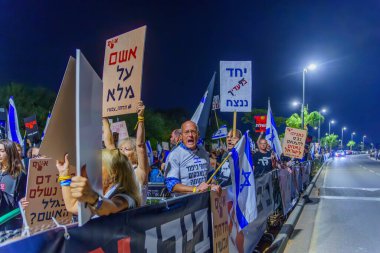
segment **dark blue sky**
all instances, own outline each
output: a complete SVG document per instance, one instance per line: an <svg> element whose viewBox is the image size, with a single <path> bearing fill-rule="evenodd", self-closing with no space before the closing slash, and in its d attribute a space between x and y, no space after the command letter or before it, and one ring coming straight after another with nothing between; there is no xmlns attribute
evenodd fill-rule
<svg viewBox="0 0 380 253"><path fill-rule="evenodd" d="M96 1L61 1L21 1L0 0L0 85L12 81L45 86L58 90L68 58L77 48L81 49L100 76L102 72L105 40L143 25L148 25L145 51L143 85L143 99L148 107L159 108L184 107L190 111L195 109L214 71L218 71L219 60L252 60L253 78L253 107L267 107L267 98L271 97L273 111L278 115L288 116L297 109L291 107L290 101L302 98L302 68L311 62L322 64L316 71L308 74L306 86L306 101L311 109L328 108L327 120L334 118L338 123L332 128L338 133L344 124L348 129L348 133L358 132L357 143L363 134L367 134L369 141L380 142L379 124L380 96L380 63L380 2L371 0L361 1L153 1ZM323 125L322 132L327 131L327 122Z"/></svg>

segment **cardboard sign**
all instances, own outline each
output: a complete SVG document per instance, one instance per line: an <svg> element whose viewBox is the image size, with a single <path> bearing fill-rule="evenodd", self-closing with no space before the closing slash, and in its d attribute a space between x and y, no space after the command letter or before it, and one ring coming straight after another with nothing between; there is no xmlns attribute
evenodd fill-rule
<svg viewBox="0 0 380 253"><path fill-rule="evenodd" d="M169 151L170 150L169 145L169 143L167 142L162 142L162 149L164 150L168 150Z"/></svg>
<svg viewBox="0 0 380 253"><path fill-rule="evenodd" d="M223 189L221 195L214 191L210 191L210 196L212 219L213 243L213 253L229 253L229 231L228 220L227 197L227 189Z"/></svg>
<svg viewBox="0 0 380 253"><path fill-rule="evenodd" d="M77 120L75 121L76 139L76 169L77 175L81 175L81 168L86 167L87 176L91 184L93 190L97 192L99 195L103 195L102 176L102 171L101 156L100 152L102 148L101 135L102 137L102 110L101 105L99 102L102 97L102 82L101 80L81 52L77 49L76 54L76 91L75 95L76 99L75 115ZM90 220L92 213L85 203L80 202L78 206L78 218L79 226L81 226Z"/></svg>
<svg viewBox="0 0 380 253"><path fill-rule="evenodd" d="M121 140L125 138L129 137L128 131L127 128L126 123L125 121L122 121L118 122L112 123L110 127L112 132L114 133L118 133L118 140Z"/></svg>
<svg viewBox="0 0 380 253"><path fill-rule="evenodd" d="M220 61L220 108L222 112L251 112L252 104L251 100L252 96L252 84L251 61Z"/></svg>
<svg viewBox="0 0 380 253"><path fill-rule="evenodd" d="M25 118L24 117L24 121L26 133L29 139L32 140L38 139L38 127L36 117L36 115L32 115L32 116Z"/></svg>
<svg viewBox="0 0 380 253"><path fill-rule="evenodd" d="M305 143L307 135L307 131L306 130L298 129L287 127L285 131L285 135L283 143L283 153L284 155L289 157L301 159L303 158Z"/></svg>
<svg viewBox="0 0 380 253"><path fill-rule="evenodd" d="M212 106L212 110L220 109L220 97L221 96L217 95L213 97Z"/></svg>
<svg viewBox="0 0 380 253"><path fill-rule="evenodd" d="M76 144L75 140L76 136L75 129L75 124L76 120L75 115L75 108L76 104L75 97L75 72L76 62L74 58L70 56L66 69L52 112L50 120L40 147L40 151L39 153L55 160L63 160L65 152L69 154L69 164L75 166L76 162Z"/></svg>
<svg viewBox="0 0 380 253"><path fill-rule="evenodd" d="M267 116L254 116L254 119L256 124L255 128L255 132L260 133L262 133L266 131L266 126Z"/></svg>
<svg viewBox="0 0 380 253"><path fill-rule="evenodd" d="M67 212L63 199L61 187L58 181L58 171L56 167L56 160L50 159L29 159L29 167L26 194L26 200L30 203L25 209L25 217L31 233L32 234L52 228L56 226L51 218L54 217L59 223L63 225L71 223L72 214ZM71 174L74 175L74 172L71 167Z"/></svg>
<svg viewBox="0 0 380 253"><path fill-rule="evenodd" d="M137 104L141 99L141 89L142 77L143 61L146 26L144 26L139 28L107 40L106 44L103 74L103 80L104 84L103 89L103 117L106 117L133 113L137 112Z"/></svg>

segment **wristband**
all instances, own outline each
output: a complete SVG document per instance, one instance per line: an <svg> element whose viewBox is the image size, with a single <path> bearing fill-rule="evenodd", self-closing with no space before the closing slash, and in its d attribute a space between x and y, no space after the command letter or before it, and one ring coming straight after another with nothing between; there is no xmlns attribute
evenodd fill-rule
<svg viewBox="0 0 380 253"><path fill-rule="evenodd" d="M59 176L58 179L59 182L64 181L70 179L70 181L72 177L70 176Z"/></svg>
<svg viewBox="0 0 380 253"><path fill-rule="evenodd" d="M135 126L134 130L136 130L138 126L138 123L143 122L144 122L144 117L142 116L138 116L138 120Z"/></svg>
<svg viewBox="0 0 380 253"><path fill-rule="evenodd" d="M70 186L71 182L71 179L66 179L68 180L64 180L60 181L60 185L63 186Z"/></svg>
<svg viewBox="0 0 380 253"><path fill-rule="evenodd" d="M195 193L196 193L197 189L197 187L193 187L193 188L192 192Z"/></svg>

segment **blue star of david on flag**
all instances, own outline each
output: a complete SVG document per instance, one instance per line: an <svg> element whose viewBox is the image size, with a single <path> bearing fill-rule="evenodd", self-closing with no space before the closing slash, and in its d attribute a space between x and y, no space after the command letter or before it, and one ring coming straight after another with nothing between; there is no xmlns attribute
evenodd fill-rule
<svg viewBox="0 0 380 253"><path fill-rule="evenodd" d="M256 199L255 186L253 168L253 164L251 156L250 147L250 139L248 136L248 132L246 132L239 141L236 145L231 151L230 163L231 173L231 177L233 184L233 200L235 211L235 216L234 218L239 226L239 231L241 230L254 220L257 216Z"/></svg>
<svg viewBox="0 0 380 253"><path fill-rule="evenodd" d="M242 176L244 177L244 181L241 185L240 183L240 192L243 192L241 191L245 188L243 187L250 186L251 186L251 184L249 180L249 177L252 172L248 172L242 171Z"/></svg>

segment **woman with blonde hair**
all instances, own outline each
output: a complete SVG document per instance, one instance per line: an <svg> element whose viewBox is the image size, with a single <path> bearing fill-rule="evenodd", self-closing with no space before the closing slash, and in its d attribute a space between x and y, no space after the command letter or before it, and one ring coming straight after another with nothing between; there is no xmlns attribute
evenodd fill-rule
<svg viewBox="0 0 380 253"><path fill-rule="evenodd" d="M137 127L136 138L132 138L130 137L120 140L118 144L118 148L128 159L134 169L137 179L140 184L142 194L143 198L143 205L146 201L147 188L148 180L148 175L150 171L150 167L148 162L148 158L145 140L145 136L144 115L145 107L142 101L139 101L138 105L137 110L138 119L136 127ZM107 118L103 118L104 144L107 149L112 150L116 148L113 138L109 123Z"/></svg>
<svg viewBox="0 0 380 253"><path fill-rule="evenodd" d="M69 167L68 156L66 153L64 162L57 161L57 168L59 172L59 180L62 187L62 192L66 208L70 212L74 214L78 214L78 201L87 203L94 214L101 216L119 212L128 209L141 206L142 201L139 184L134 173L133 169L126 156L122 154L118 149L110 150L102 150L102 164L103 186L103 195L100 195L93 190L86 175L71 177L69 174Z"/></svg>

